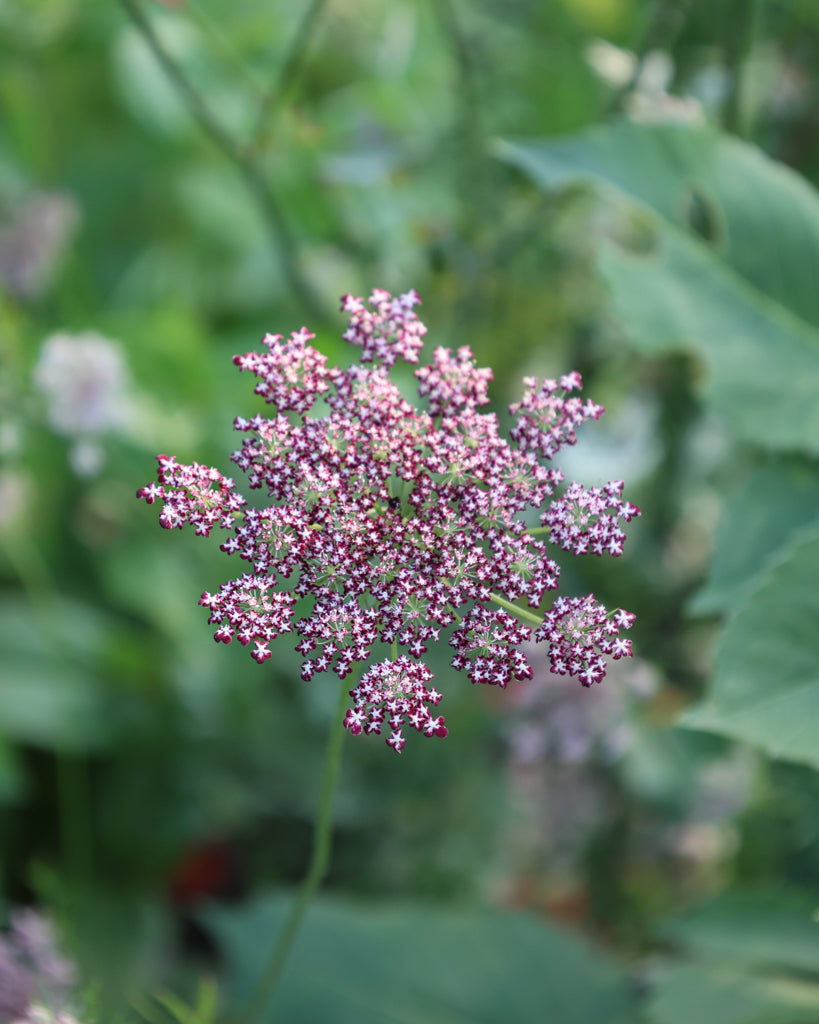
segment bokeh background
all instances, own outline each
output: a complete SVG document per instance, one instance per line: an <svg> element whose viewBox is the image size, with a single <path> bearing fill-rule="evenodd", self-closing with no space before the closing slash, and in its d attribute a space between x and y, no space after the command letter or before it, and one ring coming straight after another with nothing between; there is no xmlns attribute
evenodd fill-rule
<svg viewBox="0 0 819 1024"><path fill-rule="evenodd" d="M197 597L230 575L217 545L163 530L134 492L153 477L157 451L229 469L233 417L264 410L229 360L271 333L310 326L331 363L348 363L337 300L342 293L418 289L431 345L468 346L494 372L493 405L503 419L523 376L582 371L586 393L608 409L560 465L586 484L624 478L627 498L643 506L622 558L563 561L566 586L636 612L635 655L592 691L550 675L541 654L536 680L499 693L447 678L446 650L433 657L447 700L447 742L410 744L399 759L379 742L347 739L336 806L333 865L276 1000L277 1020L716 1024L815 1024L819 1017L819 639L819 197L819 7L811 0L268 0L1 0L0 15L0 910L0 1020L14 1021L19 999L65 1000L81 1020L209 1023L245 994L309 855L323 751L336 700L331 679L304 684L286 639L261 669L240 649L216 647Z"/></svg>

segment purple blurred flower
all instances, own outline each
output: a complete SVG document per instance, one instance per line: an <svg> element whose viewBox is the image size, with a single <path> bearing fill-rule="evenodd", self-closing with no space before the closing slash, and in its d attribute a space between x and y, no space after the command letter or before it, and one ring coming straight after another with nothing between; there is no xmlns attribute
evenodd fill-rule
<svg viewBox="0 0 819 1024"><path fill-rule="evenodd" d="M59 1011L65 1009L75 977L74 966L58 951L51 923L32 908L24 908L11 912L9 932L0 936L0 1024L13 1024L19 1019L26 1020L32 1003L38 1001Z"/></svg>

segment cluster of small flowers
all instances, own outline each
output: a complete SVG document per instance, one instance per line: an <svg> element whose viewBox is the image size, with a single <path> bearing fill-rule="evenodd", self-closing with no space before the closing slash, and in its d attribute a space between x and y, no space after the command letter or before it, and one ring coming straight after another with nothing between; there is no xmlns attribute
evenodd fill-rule
<svg viewBox="0 0 819 1024"><path fill-rule="evenodd" d="M617 660L632 655L631 641L618 635L620 629L629 629L635 618L634 614L618 609L612 616L596 599L592 593L583 597L567 598L557 597L551 609L545 614L543 623L534 633L535 642L548 641L551 669L554 674L576 676L584 687L603 680L606 670L605 654Z"/></svg>
<svg viewBox="0 0 819 1024"><path fill-rule="evenodd" d="M391 731L387 744L400 753L406 741L401 730L405 721L412 727L428 736L444 737L449 733L442 716L433 717L428 705L436 706L443 696L436 689L425 686L432 680L433 674L425 664L414 661L402 654L396 660L377 663L368 670L358 685L350 691L355 706L348 711L343 724L354 734L380 732L386 716Z"/></svg>
<svg viewBox="0 0 819 1024"><path fill-rule="evenodd" d="M235 356L236 365L260 378L255 391L277 407L276 417L238 417L233 425L245 438L231 460L247 475L250 490L264 490L269 502L257 509L217 470L159 455L158 482L137 491L147 502L162 501L160 524L169 529L189 524L202 536L217 528L227 533L221 549L249 563L246 573L201 598L220 641L254 645L252 656L260 663L270 657L269 643L281 633L296 630L304 680L331 670L344 679L357 663L368 663L375 644L389 645L392 657L373 666L351 693L355 702L344 723L354 733L378 732L388 714L392 732L387 743L400 752L404 722L428 735L446 735L444 720L428 711L441 697L426 687L432 676L421 658L450 626L454 669L466 671L472 682L506 687L510 679L531 679L532 672L522 648L541 618L513 603L525 598L530 608L539 608L547 592L557 589L560 570L537 533L572 536L572 548L601 543L615 555L623 548L617 521L639 515L637 507L620 502L620 481L586 492L574 485L556 499L563 473L540 463L574 440L577 425L602 413L601 407L570 394L583 386L578 373L539 384L530 377L510 444L500 434L496 415L482 412L492 371L476 367L469 348L435 350L432 363L414 370L427 409L414 409L388 375L397 358L415 365L426 329L413 312L419 296L413 291L396 299L378 289L368 302L345 295L341 308L351 315L345 339L362 348L361 362L345 369L327 367L325 358L307 343L314 337L303 328L286 340L279 335L265 337L268 352ZM617 636L634 616L611 617L600 604L557 603L535 638L548 641L556 661L587 684L603 677L605 653L620 657L631 652ZM557 507L540 528L527 529L523 514L551 502ZM322 416L307 415L320 397L329 410ZM294 618L302 598L311 602L302 618Z"/></svg>
<svg viewBox="0 0 819 1024"><path fill-rule="evenodd" d="M572 372L561 377L559 382L553 379L546 379L540 382L535 377L525 377L523 381L525 390L521 402L510 404L510 412L518 418L510 433L512 440L516 442L522 451L532 451L547 459L552 459L564 444L576 444L576 428L587 419L598 419L605 411L603 407L589 400L584 401L578 396L565 397L573 391L582 390L582 377L577 371Z"/></svg>
<svg viewBox="0 0 819 1024"><path fill-rule="evenodd" d="M540 517L541 524L550 528L549 541L577 555L585 554L589 551L601 556L606 552L615 556L622 554L626 534L619 528L618 520L622 519L627 523L640 514L638 507L621 500L623 481L611 481L603 487L585 488L576 481L570 484L562 498L553 500L548 508Z"/></svg>
<svg viewBox="0 0 819 1024"><path fill-rule="evenodd" d="M423 346L423 338L428 330L413 312L413 307L421 302L416 291L412 290L394 299L390 293L382 289L375 289L369 298L370 310L363 301L348 294L342 297L341 310L350 314L349 325L343 335L343 339L362 348L361 362L380 362L387 367L393 366L398 356L410 363L418 363L418 352Z"/></svg>

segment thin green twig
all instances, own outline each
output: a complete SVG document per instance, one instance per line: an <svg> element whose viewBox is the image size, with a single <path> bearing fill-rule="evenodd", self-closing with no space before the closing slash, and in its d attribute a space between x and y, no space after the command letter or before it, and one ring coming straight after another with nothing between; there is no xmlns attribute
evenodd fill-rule
<svg viewBox="0 0 819 1024"><path fill-rule="evenodd" d="M248 150L254 149L263 141L266 129L274 115L279 109L293 87L303 64L315 26L327 5L327 0L312 0L301 21L274 83L261 98L254 128L248 144Z"/></svg>
<svg viewBox="0 0 819 1024"><path fill-rule="evenodd" d="M753 49L760 17L761 0L734 0L727 4L727 17L723 32L724 61L729 83L722 114L723 127L727 131L742 137L747 136L749 129L749 114L747 101L748 59Z"/></svg>
<svg viewBox="0 0 819 1024"><path fill-rule="evenodd" d="M654 6L642 37L636 48L637 60L630 79L613 95L608 107L609 114L619 109L624 99L636 86L644 68L647 55L654 50L671 51L674 43L684 26L695 0L657 0Z"/></svg>
<svg viewBox="0 0 819 1024"><path fill-rule="evenodd" d="M520 618L534 625L539 626L543 625L543 619L526 609L522 608L494 593L490 594L491 599L502 607L516 615Z"/></svg>
<svg viewBox="0 0 819 1024"><path fill-rule="evenodd" d="M118 0L126 13L139 31L158 62L170 79L192 116L203 131L239 171L261 210L284 275L293 293L306 312L320 319L326 315L326 310L306 278L296 240L287 223L276 195L254 155L245 151L238 142L213 115L200 94L175 59L162 43L152 23L143 10L139 0Z"/></svg>
<svg viewBox="0 0 819 1024"><path fill-rule="evenodd" d="M281 976L302 924L307 909L328 869L331 847L332 804L337 781L344 731L340 720L348 700L349 686L341 683L337 711L332 720L325 760L319 809L314 829L313 846L309 867L301 888L280 931L266 968L253 993L247 1011L240 1019L243 1024L254 1024L262 1019Z"/></svg>

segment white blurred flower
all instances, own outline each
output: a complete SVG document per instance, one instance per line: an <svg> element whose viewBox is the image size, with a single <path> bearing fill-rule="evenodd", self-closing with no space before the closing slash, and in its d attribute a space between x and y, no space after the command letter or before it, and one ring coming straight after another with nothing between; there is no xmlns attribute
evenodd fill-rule
<svg viewBox="0 0 819 1024"><path fill-rule="evenodd" d="M34 370L34 384L46 398L48 422L54 432L74 442L69 457L73 469L79 475L90 475L99 471L104 459L99 440L107 432L120 430L126 425L129 409L129 375L127 365L119 343L90 331L75 335L59 332L46 339Z"/></svg>
<svg viewBox="0 0 819 1024"><path fill-rule="evenodd" d="M617 89L625 87L631 80L635 72L637 64L637 59L635 53L620 48L602 39L595 39L586 46L585 55L586 61L597 76L610 87Z"/></svg>
<svg viewBox="0 0 819 1024"><path fill-rule="evenodd" d="M23 200L8 223L0 228L0 281L18 298L35 298L45 290L53 273L80 221L79 207L71 197L61 193L35 192Z"/></svg>
<svg viewBox="0 0 819 1024"><path fill-rule="evenodd" d="M644 123L703 123L705 119L704 110L698 99L689 95L680 96L667 92L674 78L674 61L667 52L660 50L648 51L640 62L633 52L619 48L604 40L598 39L589 44L585 52L586 61L601 81L614 90L630 89L623 101L624 110L631 119Z"/></svg>
<svg viewBox="0 0 819 1024"><path fill-rule="evenodd" d="M28 1008L27 1012L25 1017L17 1020L12 1024L79 1024L75 1017L66 1011L60 1011L55 1013L44 1006L38 1004L34 1004Z"/></svg>

